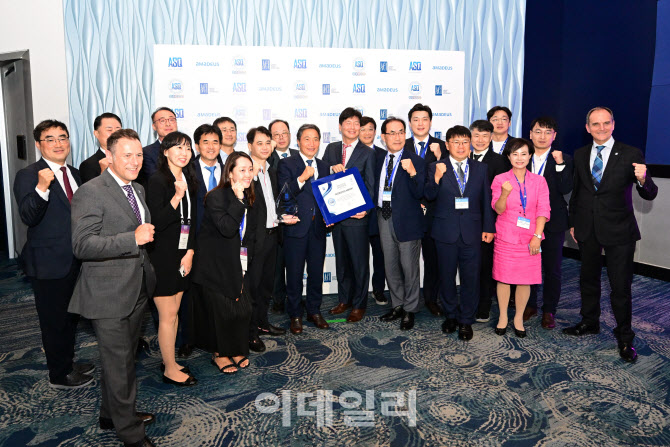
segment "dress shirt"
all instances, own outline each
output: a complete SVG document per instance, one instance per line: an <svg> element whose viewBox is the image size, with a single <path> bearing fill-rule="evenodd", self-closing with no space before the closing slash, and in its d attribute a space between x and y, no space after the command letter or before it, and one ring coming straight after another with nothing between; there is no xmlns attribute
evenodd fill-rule
<svg viewBox="0 0 670 447"><path fill-rule="evenodd" d="M350 145L350 146L347 150L345 156L345 161L344 165L346 166L359 141L360 140L356 139ZM344 151L344 149L345 143L343 142L342 141L342 147Z"/></svg>
<svg viewBox="0 0 670 447"><path fill-rule="evenodd" d="M392 174L391 183L391 188L393 187L394 179L396 174L398 170L403 168L400 165L400 161L403 155L404 149L401 149L400 151L394 154L388 151L385 158L385 163L382 165L381 170L379 186L378 195L378 206L381 208L383 205L383 193L385 185L386 175L387 171L387 167L390 159L390 155L394 155L394 169Z"/></svg>
<svg viewBox="0 0 670 447"><path fill-rule="evenodd" d="M603 174L609 159L611 152L612 148L614 144L614 140L611 136L610 139L601 146L606 146L601 152L603 163ZM594 163L598 151L596 147L601 145L594 141L590 154L589 163L589 167L592 172Z"/></svg>
<svg viewBox="0 0 670 447"><path fill-rule="evenodd" d="M220 156L222 161L222 164L225 166L226 161L229 155L225 151L221 150L220 152Z"/></svg>
<svg viewBox="0 0 670 447"><path fill-rule="evenodd" d="M489 149L488 148L484 149L481 153L477 154L473 147L472 152L472 156L474 161L476 159L473 157L478 156L479 158L479 159L475 161L483 162L483 160L487 153Z"/></svg>
<svg viewBox="0 0 670 447"><path fill-rule="evenodd" d="M65 166L67 171L69 181L73 194L78 189L78 185L73 177L71 172L67 164L60 165L44 158L43 158L53 172L63 191L66 192L65 185L64 187L63 172L61 171L61 167ZM44 193L36 187L35 189L38 194L43 200L48 201L49 199L50 190L48 188Z"/></svg>
<svg viewBox="0 0 670 447"><path fill-rule="evenodd" d="M463 189L465 189L469 176L469 168L466 170L468 159L462 161L461 169L462 169L464 173L464 180ZM456 160L450 155L449 160L453 169L450 174L457 178L456 174L458 171L458 161ZM448 171L445 175L449 174ZM457 180L457 184L458 182L460 180Z"/></svg>
<svg viewBox="0 0 670 447"><path fill-rule="evenodd" d="M210 171L208 170L209 166L205 164L201 157L199 160L199 164L202 174L205 186L207 188L209 184L209 180L211 175ZM217 160L215 160L214 167L214 174L216 181L217 186L219 184L221 175L221 171L220 166ZM222 152L223 154L228 155Z"/></svg>
<svg viewBox="0 0 670 447"><path fill-rule="evenodd" d="M423 158L425 158L425 154L429 152L430 148L428 143L431 135L427 135L424 140L419 140L418 141L416 137L413 137L414 141L415 150L417 155L421 156L422 149L419 143L423 141L425 143L424 146L426 150Z"/></svg>
<svg viewBox="0 0 670 447"><path fill-rule="evenodd" d="M551 151L550 147L542 156L538 156L534 153L532 157L531 168L531 172L540 175L545 176L546 170L546 163L541 173L537 172L542 168L543 163L547 160L549 155ZM557 163L556 168L556 172L561 172L565 168L565 164L558 165Z"/></svg>
<svg viewBox="0 0 670 447"><path fill-rule="evenodd" d="M274 198L274 194L272 190L272 183L267 171L270 165L266 160L264 167L258 172L257 180L258 178L266 204L267 213L266 211L266 228L273 228L277 226L275 222L277 218Z"/></svg>
<svg viewBox="0 0 670 447"><path fill-rule="evenodd" d="M282 151L277 148L275 150L280 159L290 157L290 151L288 147L287 147L285 151ZM286 154L286 157L284 157L284 154Z"/></svg>
<svg viewBox="0 0 670 447"><path fill-rule="evenodd" d="M492 146L494 151L499 154L502 154L502 150L504 149L504 146L509 139L509 134L508 137L504 140L500 142L494 141L496 140L492 140Z"/></svg>
<svg viewBox="0 0 670 447"><path fill-rule="evenodd" d="M123 187L124 186L130 184L134 194L141 216L142 220L141 224L145 223L145 209L140 200L136 190L132 185L133 182L127 183L120 179L113 171L113 170L108 168L108 170L111 175L117 183L126 197L127 199L128 195ZM130 202L129 205L130 207Z"/></svg>
<svg viewBox="0 0 670 447"><path fill-rule="evenodd" d="M312 165L314 169L314 174L313 178L314 180L318 179L318 169L316 160L316 156L312 158L311 159L307 157L301 152L299 152L300 156L303 160L305 164L305 166L309 166L309 165L306 160L313 160ZM297 180L299 188L302 189L304 185L307 182L302 182L299 180Z"/></svg>

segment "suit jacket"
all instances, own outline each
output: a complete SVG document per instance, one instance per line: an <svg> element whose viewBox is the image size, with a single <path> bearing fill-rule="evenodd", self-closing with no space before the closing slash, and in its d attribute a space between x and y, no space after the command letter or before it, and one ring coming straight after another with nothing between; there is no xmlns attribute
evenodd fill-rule
<svg viewBox="0 0 670 447"><path fill-rule="evenodd" d="M630 243L641 239L632 204L632 189L635 184L639 196L646 200L653 200L659 191L648 172L643 187L639 186L635 177L633 163L646 163L640 149L615 141L602 177L600 186L596 192L592 181L590 161L591 144L578 149L574 155L574 183L573 192L569 202L570 226L574 228L575 238L579 241L584 241L594 232L597 240L603 245L618 245Z"/></svg>
<svg viewBox="0 0 670 447"><path fill-rule="evenodd" d="M92 156L83 161L80 165L79 169L82 183L85 183L94 178L100 175L101 171L99 163L100 160L106 157L105 150L104 152L100 147Z"/></svg>
<svg viewBox="0 0 670 447"><path fill-rule="evenodd" d="M375 169L375 152L364 144L358 141L346 164L345 169L349 169L355 167L358 169L370 196L373 197L374 193L373 189L374 185ZM332 142L327 146L322 159L326 163L329 168L335 165L342 163L342 156L343 142ZM351 217L337 223L337 225L350 226L358 226L369 225L368 220L369 214L362 219L358 219Z"/></svg>
<svg viewBox="0 0 670 447"><path fill-rule="evenodd" d="M424 196L425 174L426 172L423 159L413 151L404 150L400 161L410 158L417 172L413 179L398 163L392 187L391 201L392 213L391 217L396 236L399 242L404 242L421 239L425 231L425 225L423 211L421 205L421 200ZM385 163L386 151L382 150L376 153L376 160L374 197L375 209L378 205L380 182L384 182L386 175Z"/></svg>
<svg viewBox="0 0 670 447"><path fill-rule="evenodd" d="M143 163L140 172L136 181L143 185L146 189L148 181L157 170L157 166L158 154L160 150L161 144L160 140L157 139L155 142L147 146L143 147Z"/></svg>
<svg viewBox="0 0 670 447"><path fill-rule="evenodd" d="M441 159L448 157L448 153L445 142L443 140L435 138L431 135L429 138L424 158L426 170L433 162L438 161L435 155L429 148L432 143L437 143L440 145L441 155ZM426 208L426 212L424 216L425 224L425 228L427 232L431 231L434 212L434 201L431 201L424 197L422 203ZM404 149L416 153L416 148L414 144L414 137L406 139Z"/></svg>
<svg viewBox="0 0 670 447"><path fill-rule="evenodd" d="M267 235L266 231L267 211L268 207L276 208L275 201L279 194L276 169L270 167L267 172L269 176L272 189L273 201L272 203L266 203L261 187L261 182L260 178L253 180L255 191L255 200L253 208L253 211L256 215L257 226L256 239L256 246L261 247L264 242ZM281 228L281 224L278 229L279 231Z"/></svg>
<svg viewBox="0 0 670 447"><path fill-rule="evenodd" d="M288 225L283 228L283 235L289 237L302 238L307 234L313 221L318 237L325 237L326 233L326 226L321 212L317 204L312 191L311 180L309 180L300 188L297 180L303 172L306 166L301 156L297 154L281 160L279 164L277 176L278 180L278 185L288 184L297 201L299 222L293 225ZM319 179L329 175L329 166L322 160L314 157Z"/></svg>
<svg viewBox="0 0 670 447"><path fill-rule="evenodd" d="M280 160L280 156L278 155L276 150L273 150L269 158L268 157L268 162L272 168L277 169ZM289 158L290 156L299 154L299 150L290 148L288 150L288 154Z"/></svg>
<svg viewBox="0 0 670 447"><path fill-rule="evenodd" d="M206 183L205 181L199 161L201 156L199 154L194 161L194 167L198 184L198 187L196 199L197 203L196 210L195 230L196 234L200 231L201 224L204 216L204 205L205 197L208 191L209 178ZM218 158L220 173L223 173L224 164L222 162L220 156Z"/></svg>
<svg viewBox="0 0 670 447"><path fill-rule="evenodd" d="M156 281L153 268L148 257L144 246L138 246L135 239L135 231L139 225L137 218L123 190L107 169L99 176L83 185L76 192L72 200L72 246L75 256L82 260L82 267L70 303L68 311L90 319L121 318L128 316L134 309L140 293L144 275L148 295L152 296ZM151 215L147 206L143 187L136 182L132 182L138 204L145 209L145 223L151 223Z"/></svg>
<svg viewBox="0 0 670 447"><path fill-rule="evenodd" d="M70 222L71 206L64 191L59 182L55 179L48 188L50 192L48 201L43 200L35 190L38 182L38 175L39 171L50 167L43 158L18 171L14 181L13 190L21 221L28 226L27 233L27 240L22 250L19 261L22 268L27 276L39 279L59 279L65 277L71 269L73 262L77 262L72 251ZM79 186L81 182L78 170L68 165L75 181Z"/></svg>
<svg viewBox="0 0 670 447"><path fill-rule="evenodd" d="M479 162L487 165L489 184L491 184L496 176L512 168L507 166L502 156L496 153L489 146L489 148L483 158L480 158ZM471 152L471 159L474 160L474 149Z"/></svg>
<svg viewBox="0 0 670 447"><path fill-rule="evenodd" d="M508 157L503 156L502 153L499 154L493 150L493 142L491 141L489 145L489 152L493 152L502 157L503 162L504 166L504 172L508 171L508 170L512 169L512 166L510 161ZM514 138L513 136L508 134L508 140Z"/></svg>
<svg viewBox="0 0 670 447"><path fill-rule="evenodd" d="M369 235L372 236L379 235L379 231L377 217L377 205L375 201L375 205L369 212ZM375 185L378 185L378 180L377 179L378 171L382 168L378 165L379 161L379 157L385 157L387 152L386 150L374 144L375 160ZM377 188L373 192L375 195L377 192ZM374 195L370 195L372 196L374 201L375 197Z"/></svg>
<svg viewBox="0 0 670 447"><path fill-rule="evenodd" d="M564 167L559 173L556 169L557 165L551 153L552 149L547 156L547 160L541 175L545 178L549 191L549 195L551 211L551 220L546 223L545 227L545 231L554 232L563 232L569 229L568 207L564 195L568 194L572 191L573 185L573 181L574 167L572 159L569 155L563 153ZM531 161L527 167L530 171L532 160L531 155Z"/></svg>
<svg viewBox="0 0 670 447"><path fill-rule="evenodd" d="M431 235L435 240L446 243L456 243L460 236L466 244L478 244L481 240L483 232L495 233L495 220L493 210L491 206L491 189L488 177L488 168L483 163L468 160L468 173L467 182L462 196L468 199L468 209L455 209L455 199L461 196L459 186L453 171L453 166L449 158L434 163L429 167L424 194L428 198L435 201L435 213ZM439 184L435 182L435 173L437 164L446 164L446 171L440 180Z"/></svg>
<svg viewBox="0 0 670 447"><path fill-rule="evenodd" d="M251 265L253 259L257 221L246 199L242 202L238 200L231 187L213 189L207 196L205 202L205 213L201 228L197 238L198 249L195 253L193 271L193 282L209 288L218 290L228 297L233 298L239 297L242 289L243 279L243 273L240 258L240 249L242 245L247 247L247 268ZM246 223L244 238L240 239L240 225L246 210Z"/></svg>

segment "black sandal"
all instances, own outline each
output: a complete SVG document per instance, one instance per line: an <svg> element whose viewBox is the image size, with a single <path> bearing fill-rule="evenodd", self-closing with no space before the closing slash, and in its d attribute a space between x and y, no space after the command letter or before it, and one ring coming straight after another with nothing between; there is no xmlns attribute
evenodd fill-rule
<svg viewBox="0 0 670 447"><path fill-rule="evenodd" d="M249 359L247 357L243 356L243 358L238 362L237 362L231 357L229 357L229 361L230 360L240 369L244 369L248 367L249 367L250 363ZM246 359L247 363L245 366L241 366L241 362L242 364Z"/></svg>
<svg viewBox="0 0 670 447"><path fill-rule="evenodd" d="M237 368L237 364L231 359L232 363L230 364L224 365L223 367L219 367L215 360L214 356L211 360L212 365L214 365L221 373L228 374L228 375L233 374L237 372L237 369L233 370L230 370L230 368Z"/></svg>

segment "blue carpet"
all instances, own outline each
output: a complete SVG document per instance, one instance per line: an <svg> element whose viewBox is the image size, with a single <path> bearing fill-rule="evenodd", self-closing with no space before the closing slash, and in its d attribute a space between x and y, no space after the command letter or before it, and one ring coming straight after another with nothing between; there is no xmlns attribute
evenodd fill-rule
<svg viewBox="0 0 670 447"><path fill-rule="evenodd" d="M160 446L422 446L532 446L670 445L670 322L668 282L635 276L633 284L634 306L633 324L639 356L636 365L625 364L619 359L612 331L614 321L607 298L603 300L600 335L566 338L559 329L579 321L578 262L565 259L563 294L557 317L558 329L544 331L537 316L526 325L529 335L526 339L493 335L494 322L474 325L474 339L468 343L440 331L442 320L429 315L425 310L418 314L414 331L401 332L396 323L382 323L377 317L387 310L372 301L364 321L356 324L334 323L329 331L317 330L307 322L303 335L266 338L267 352L251 356L251 367L231 376L223 375L210 365L208 354L198 350L185 362L199 380L198 386L180 390L161 383L160 356L152 323L145 319L145 333L150 340L150 351L140 357L137 371L139 382L138 409L156 413L157 422L147 428L147 434ZM120 446L113 432L98 429L99 385L66 392L49 389L31 287L11 260L0 263L0 446ZM81 321L77 337L77 358L92 361L99 370L98 348L89 322ZM323 313L336 303L333 296L324 298ZM287 327L287 318L271 317L272 323ZM411 409L416 408L416 424L409 414ZM610 294L604 279L603 296Z"/></svg>

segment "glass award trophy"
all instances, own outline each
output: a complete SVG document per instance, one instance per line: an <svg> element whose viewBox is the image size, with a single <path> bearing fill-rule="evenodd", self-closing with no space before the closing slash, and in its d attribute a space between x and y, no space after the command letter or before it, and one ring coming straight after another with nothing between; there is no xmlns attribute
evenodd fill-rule
<svg viewBox="0 0 670 447"><path fill-rule="evenodd" d="M297 200L289 187L288 183L285 183L280 192L276 201L276 210L277 218L274 223L279 223L284 222L284 216L297 216L298 208Z"/></svg>

